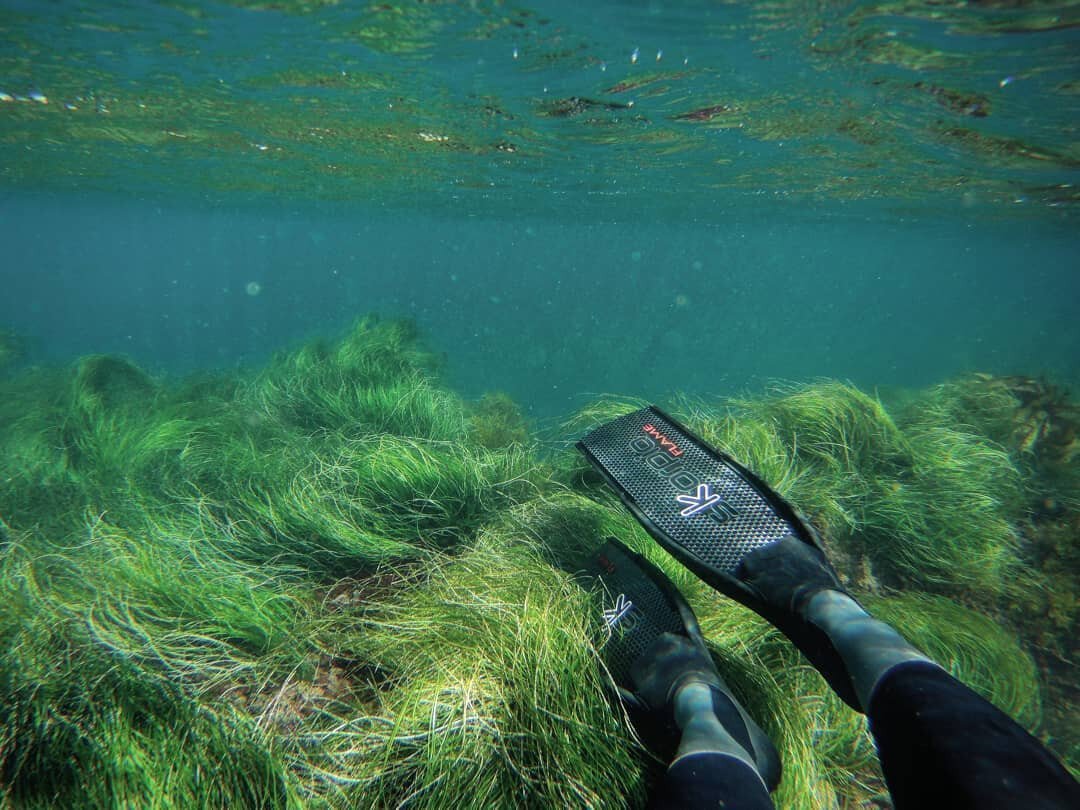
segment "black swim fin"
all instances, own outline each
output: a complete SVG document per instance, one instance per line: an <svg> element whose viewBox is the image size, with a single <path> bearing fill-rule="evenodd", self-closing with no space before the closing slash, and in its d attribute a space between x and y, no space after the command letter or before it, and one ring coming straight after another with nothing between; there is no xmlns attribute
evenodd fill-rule
<svg viewBox="0 0 1080 810"><path fill-rule="evenodd" d="M600 650L619 695L644 737L667 759L674 756L679 737L669 703L680 682L690 680L707 685L712 690L714 713L731 736L752 759L768 791L775 790L781 778L780 756L766 734L743 709L715 667L691 607L666 575L656 566L612 537L596 552L585 574L601 585L600 602L606 635ZM635 692L635 685L646 687L646 693Z"/></svg>
<svg viewBox="0 0 1080 810"><path fill-rule="evenodd" d="M578 449L597 467L625 504L656 541L708 584L765 617L786 635L807 656L843 700L858 709L859 703L842 661L825 634L793 611L782 611L764 602L738 575L743 558L753 552L792 537L821 551L819 540L793 508L750 471L725 454L716 451L660 409L651 406L616 419L597 428L577 444Z"/></svg>

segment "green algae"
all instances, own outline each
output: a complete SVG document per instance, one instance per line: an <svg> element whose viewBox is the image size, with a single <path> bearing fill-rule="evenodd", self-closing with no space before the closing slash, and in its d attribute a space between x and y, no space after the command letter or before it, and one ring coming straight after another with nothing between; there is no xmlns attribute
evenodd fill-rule
<svg viewBox="0 0 1080 810"><path fill-rule="evenodd" d="M515 444L522 445L530 443L529 426L520 409L510 396L504 392L493 392L484 395L471 409L470 424L471 436L481 445L490 449L505 448Z"/></svg>
<svg viewBox="0 0 1080 810"><path fill-rule="evenodd" d="M862 39L859 44L864 60L872 64L893 66L916 72L935 70L958 69L966 60L960 55L947 53L935 48L899 41L888 34L871 34Z"/></svg>
<svg viewBox="0 0 1080 810"><path fill-rule="evenodd" d="M444 16L435 13L429 5L405 2L396 4L371 4L360 18L348 27L346 34L371 49L383 53L399 55L414 55L434 47L436 36L446 24Z"/></svg>
<svg viewBox="0 0 1080 810"><path fill-rule="evenodd" d="M901 0L897 2L872 3L857 9L849 15L853 22L879 17L924 19L948 25L950 30L970 35L975 34L1052 31L1074 26L1079 23L1075 0L987 0L976 4L942 3L931 0Z"/></svg>
<svg viewBox="0 0 1080 810"><path fill-rule="evenodd" d="M606 686L590 598L570 574L607 535L619 536L665 568L696 609L722 673L780 748L786 767L777 802L806 810L874 800L885 793L864 719L842 704L788 642L757 617L711 591L654 545L591 468L569 451L543 458L521 413L505 394L467 403L439 383L438 362L409 323L366 319L338 339L308 342L249 374L178 381L155 378L124 358L90 355L67 370L26 369L0 382L0 512L4 529L0 560L0 638L0 781L15 806L398 806L641 806L664 767L643 748ZM844 578L859 597L967 683L1070 757L1076 757L1065 660L1076 632L1076 492L1073 407L1060 388L1017 378L971 377L886 402L842 383L823 382L725 402L679 400L673 409L712 443L734 454L777 487L821 530ZM613 398L587 406L557 431L563 440L644 403Z"/></svg>

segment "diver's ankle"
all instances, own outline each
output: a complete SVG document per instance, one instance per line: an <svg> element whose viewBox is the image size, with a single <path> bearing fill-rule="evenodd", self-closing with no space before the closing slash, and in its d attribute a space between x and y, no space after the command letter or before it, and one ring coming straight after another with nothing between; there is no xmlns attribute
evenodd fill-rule
<svg viewBox="0 0 1080 810"><path fill-rule="evenodd" d="M867 710L874 691L885 675L897 665L912 661L933 662L905 639L890 625L871 616L850 595L834 590L823 590L813 595L806 604L805 615L808 620L825 632L843 661L863 711Z"/></svg>
<svg viewBox="0 0 1080 810"><path fill-rule="evenodd" d="M675 760L691 754L712 752L726 754L742 760L757 771L757 767L751 752L747 751L722 724L713 709L713 687L699 681L691 681L678 688L673 698L675 720L682 733Z"/></svg>

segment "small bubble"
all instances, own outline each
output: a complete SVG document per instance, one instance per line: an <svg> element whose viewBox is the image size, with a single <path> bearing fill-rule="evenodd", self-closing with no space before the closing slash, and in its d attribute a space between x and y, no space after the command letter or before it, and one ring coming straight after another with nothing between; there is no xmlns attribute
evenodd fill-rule
<svg viewBox="0 0 1080 810"><path fill-rule="evenodd" d="M640 53L639 48L635 48L631 55L630 60L632 64L636 64L639 58Z"/></svg>
<svg viewBox="0 0 1080 810"><path fill-rule="evenodd" d="M245 286L245 291L248 296L253 297L259 296L262 290L262 285L257 281L250 281Z"/></svg>
<svg viewBox="0 0 1080 810"><path fill-rule="evenodd" d="M640 251L633 251L631 254L631 260L634 262L640 262L642 255Z"/></svg>

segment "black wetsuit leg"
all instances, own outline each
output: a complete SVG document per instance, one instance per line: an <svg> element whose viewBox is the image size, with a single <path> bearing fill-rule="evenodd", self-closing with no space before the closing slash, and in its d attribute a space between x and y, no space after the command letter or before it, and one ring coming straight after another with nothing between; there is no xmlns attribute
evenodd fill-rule
<svg viewBox="0 0 1080 810"><path fill-rule="evenodd" d="M733 756L712 752L702 752L681 757L669 767L664 782L653 796L650 805L651 810L701 809L706 810L773 810L774 806L762 779L749 764Z"/></svg>
<svg viewBox="0 0 1080 810"><path fill-rule="evenodd" d="M884 676L871 698L868 714L885 778L897 810L924 810L928 808L973 809L1075 810L1080 807L1080 785L1040 742L990 703L939 668L922 660L899 665Z"/></svg>

